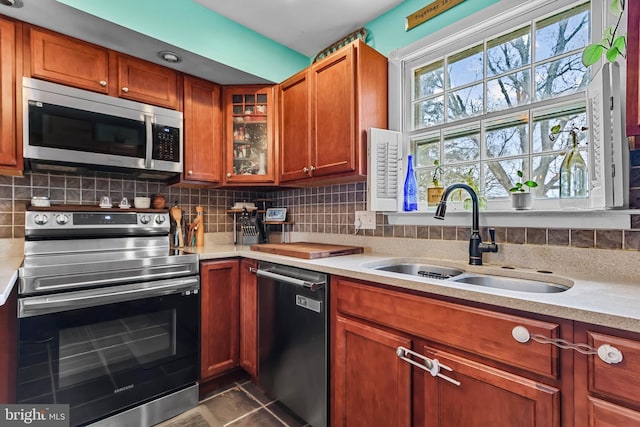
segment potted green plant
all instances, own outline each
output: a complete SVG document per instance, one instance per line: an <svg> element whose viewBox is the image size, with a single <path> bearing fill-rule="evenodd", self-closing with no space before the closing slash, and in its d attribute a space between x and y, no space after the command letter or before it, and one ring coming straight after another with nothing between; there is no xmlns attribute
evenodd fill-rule
<svg viewBox="0 0 640 427"><path fill-rule="evenodd" d="M583 64L588 67L596 63L604 53L606 59L610 62L615 62L618 56L626 58L626 39L625 35L616 35L618 29L621 23L624 14L625 0L612 0L609 9L612 14L617 17L617 21L615 25L607 26L600 41L589 45L583 50L582 59Z"/></svg>
<svg viewBox="0 0 640 427"><path fill-rule="evenodd" d="M444 193L444 187L441 182L444 171L440 164L439 160L434 160L433 164L435 166L432 177L431 184L427 188L427 198L428 206L435 206L439 203L443 193Z"/></svg>
<svg viewBox="0 0 640 427"><path fill-rule="evenodd" d="M513 184L515 185L509 190L512 194L512 207L517 210L527 210L532 208L532 194L529 190L538 186L536 182L532 180L524 180L524 173L520 169L516 173L519 180Z"/></svg>

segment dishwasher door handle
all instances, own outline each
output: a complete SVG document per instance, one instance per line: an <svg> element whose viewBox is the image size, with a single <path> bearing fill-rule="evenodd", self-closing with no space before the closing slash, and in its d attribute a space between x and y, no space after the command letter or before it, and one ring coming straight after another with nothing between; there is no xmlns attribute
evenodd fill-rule
<svg viewBox="0 0 640 427"><path fill-rule="evenodd" d="M252 272L256 273L257 276L271 279L285 283L303 287L307 288L313 291L320 289L325 286L326 282L315 282L307 281L276 273L270 271L253 268L248 269Z"/></svg>

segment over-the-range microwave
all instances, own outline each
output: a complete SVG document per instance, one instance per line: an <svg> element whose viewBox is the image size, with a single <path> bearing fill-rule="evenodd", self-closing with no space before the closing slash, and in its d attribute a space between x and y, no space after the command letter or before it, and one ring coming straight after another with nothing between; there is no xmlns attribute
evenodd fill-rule
<svg viewBox="0 0 640 427"><path fill-rule="evenodd" d="M23 156L28 165L39 165L32 170L48 169L42 165L52 166L51 170L65 171L64 167L80 166L84 169L129 172L141 178L163 178L183 172L183 116L180 112L30 78L23 77Z"/></svg>

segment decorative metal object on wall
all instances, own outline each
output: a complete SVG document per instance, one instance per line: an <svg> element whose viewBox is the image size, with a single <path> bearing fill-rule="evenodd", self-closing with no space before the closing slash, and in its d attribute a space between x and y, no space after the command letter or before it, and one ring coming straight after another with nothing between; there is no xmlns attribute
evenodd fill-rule
<svg viewBox="0 0 640 427"><path fill-rule="evenodd" d="M464 1L465 0L435 0L435 1L406 17L405 22L405 30L408 31L453 7Z"/></svg>
<svg viewBox="0 0 640 427"><path fill-rule="evenodd" d="M324 49L317 54L312 62L315 63L320 60L341 48L358 39L359 39L365 43L367 35L367 31L363 26L361 28L351 33L334 43Z"/></svg>

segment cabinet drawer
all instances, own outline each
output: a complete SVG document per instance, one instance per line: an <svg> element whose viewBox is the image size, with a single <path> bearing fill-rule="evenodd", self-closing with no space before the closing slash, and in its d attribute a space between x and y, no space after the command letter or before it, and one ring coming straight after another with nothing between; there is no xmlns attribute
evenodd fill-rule
<svg viewBox="0 0 640 427"><path fill-rule="evenodd" d="M559 370L559 352L556 346L537 343L532 340L524 344L517 343L512 336L511 331L516 326L525 326L531 334L536 334L552 339L559 338L560 328L558 324L535 320L431 299L424 297L388 290L339 278L334 278L332 291L338 312L368 320L419 337L448 345L481 356L551 378L558 378Z"/></svg>
<svg viewBox="0 0 640 427"><path fill-rule="evenodd" d="M596 348L604 344L609 344L622 352L623 356L622 362L615 364L608 364L604 362L597 356L589 356L588 369L588 377L589 391L613 398L635 406L639 406L640 386L640 342L633 340L589 331L587 332L588 344Z"/></svg>

